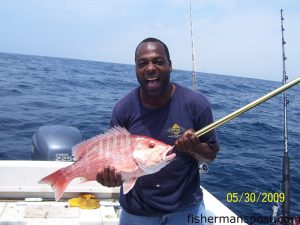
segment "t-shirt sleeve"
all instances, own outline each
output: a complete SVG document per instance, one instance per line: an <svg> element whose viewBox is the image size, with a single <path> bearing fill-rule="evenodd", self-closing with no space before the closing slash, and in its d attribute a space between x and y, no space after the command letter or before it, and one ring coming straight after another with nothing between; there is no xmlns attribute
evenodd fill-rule
<svg viewBox="0 0 300 225"><path fill-rule="evenodd" d="M112 112L110 124L110 127L114 127L119 126L127 129L128 130L130 125L130 121L132 116L132 111L133 113L135 108L136 109L137 100L136 99L136 94L137 90L134 90L131 92L123 98L118 101L115 105Z"/></svg>
<svg viewBox="0 0 300 225"><path fill-rule="evenodd" d="M207 126L212 123L213 123L213 116L212 109L209 103L208 103L204 110L202 111L198 117L197 124L197 130L199 130ZM213 130L199 137L200 141L208 143L211 147L213 147L217 145L217 137L216 130Z"/></svg>
<svg viewBox="0 0 300 225"><path fill-rule="evenodd" d="M126 125L126 123L125 112L120 111L116 105L113 110L110 122L110 127L114 127L118 126L128 129Z"/></svg>

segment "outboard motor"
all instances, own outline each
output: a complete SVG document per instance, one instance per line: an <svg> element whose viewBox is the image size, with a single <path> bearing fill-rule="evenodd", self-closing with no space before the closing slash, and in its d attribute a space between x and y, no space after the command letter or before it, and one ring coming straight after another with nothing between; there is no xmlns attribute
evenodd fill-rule
<svg viewBox="0 0 300 225"><path fill-rule="evenodd" d="M41 126L33 136L32 139L32 148L31 159L34 160L60 161L73 161L72 151L72 147L82 141L81 132L75 127L59 125L47 125L45 126Z"/></svg>

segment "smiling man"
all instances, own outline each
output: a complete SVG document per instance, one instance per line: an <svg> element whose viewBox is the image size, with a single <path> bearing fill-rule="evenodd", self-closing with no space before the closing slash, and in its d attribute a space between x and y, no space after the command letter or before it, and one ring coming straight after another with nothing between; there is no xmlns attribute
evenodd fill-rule
<svg viewBox="0 0 300 225"><path fill-rule="evenodd" d="M140 95L141 99L143 103L152 108L159 107L164 104L171 98L173 93L174 93L175 87L174 85L170 83L170 73L172 69L171 61L169 55L169 54L163 44L159 42L143 42L136 48L136 60L135 58L136 66L136 73L137 79L141 86ZM145 40L151 40L150 38Z"/></svg>
<svg viewBox="0 0 300 225"><path fill-rule="evenodd" d="M176 225L193 224L189 219L189 215L205 217L205 210L202 192L200 188L199 161L209 161L214 160L219 149L215 132L210 132L199 139L194 134L193 130L198 130L213 122L211 107L209 102L203 94L197 93L170 81L170 76L172 69L172 64L167 46L160 40L153 38L147 38L137 46L135 54L136 76L140 86L132 91L116 103L112 115L111 126L124 126L131 134L145 135L175 146L176 159L156 173L140 177L131 191L125 195L121 187L120 202L122 209L120 219L120 225ZM98 172L97 181L103 185L111 187L121 185L120 173L112 168L106 168Z"/></svg>

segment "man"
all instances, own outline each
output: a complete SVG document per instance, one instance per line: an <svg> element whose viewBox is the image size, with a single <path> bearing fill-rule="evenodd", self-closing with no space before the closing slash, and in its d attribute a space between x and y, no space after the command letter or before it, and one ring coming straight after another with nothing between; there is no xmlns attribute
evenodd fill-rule
<svg viewBox="0 0 300 225"><path fill-rule="evenodd" d="M194 92L175 83L170 82L170 74L172 70L172 64L167 46L160 40L153 38L147 38L137 46L135 54L136 76L140 86L118 101L113 110L111 121L111 126L120 126L124 127L133 134L143 135L151 137L171 145L175 145L176 159L158 172L153 174L140 177L131 191L125 195L121 187L120 202L122 209L120 219L120 225L153 225L166 224L175 225L192 224L193 221L189 220L189 216L198 216L205 215L202 192L200 188L200 179L198 167L200 161L209 161L214 160L219 149L215 132L211 132L199 138L194 135L193 131L200 129L213 121L210 104L204 95ZM121 182L120 172L108 167L97 173L97 181L107 187L119 186Z"/></svg>

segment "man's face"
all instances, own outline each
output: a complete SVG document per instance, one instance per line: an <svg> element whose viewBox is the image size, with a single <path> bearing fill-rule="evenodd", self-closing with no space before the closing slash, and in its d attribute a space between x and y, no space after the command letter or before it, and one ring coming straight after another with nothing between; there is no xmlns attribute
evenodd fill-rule
<svg viewBox="0 0 300 225"><path fill-rule="evenodd" d="M168 59L164 48L162 44L158 42L146 42L141 44L138 48L136 55L136 73L137 79L141 86L144 93L150 96L160 96L166 91L169 84L170 77L170 73L172 69L171 64Z"/></svg>

